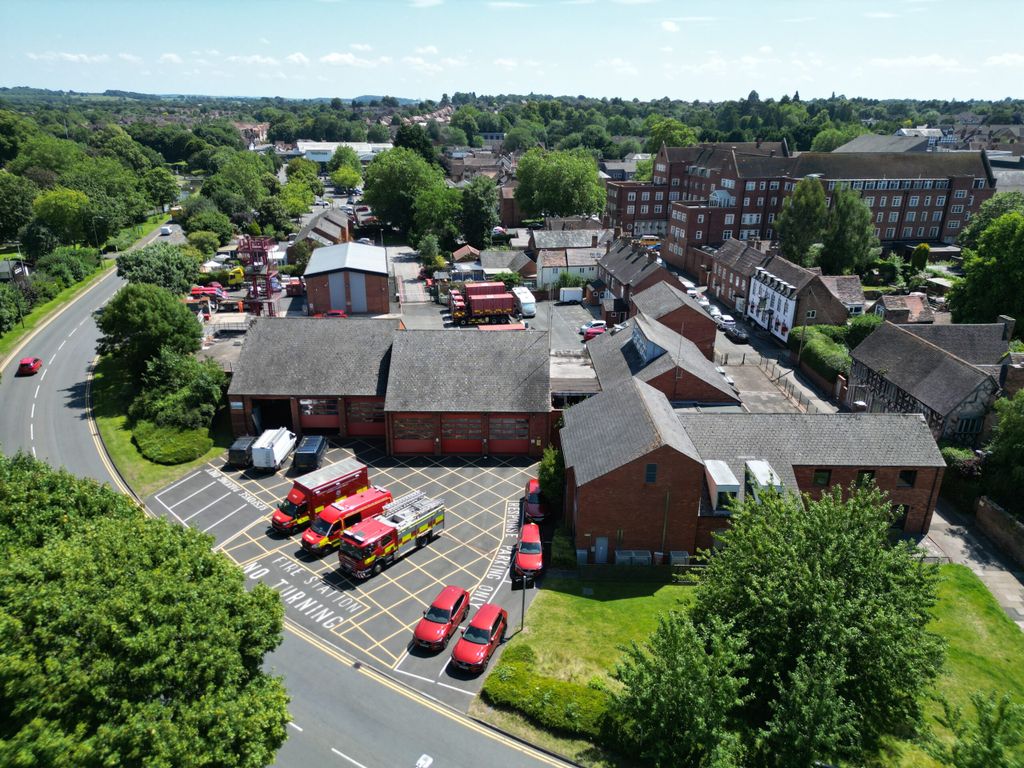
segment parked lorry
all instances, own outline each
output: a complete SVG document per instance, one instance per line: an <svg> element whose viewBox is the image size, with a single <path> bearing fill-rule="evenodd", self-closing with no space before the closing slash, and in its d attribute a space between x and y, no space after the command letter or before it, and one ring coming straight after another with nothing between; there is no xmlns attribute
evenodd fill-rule
<svg viewBox="0 0 1024 768"><path fill-rule="evenodd" d="M363 521L344 532L339 547L339 559L341 570L361 580L380 573L384 568L413 550L424 546L444 529L445 505L443 499L427 497L422 491L414 491L385 506L383 513Z"/></svg>
<svg viewBox="0 0 1024 768"><path fill-rule="evenodd" d="M271 526L281 533L291 533L306 525L328 505L336 501L364 491L369 487L367 466L353 459L349 458L297 478L287 496L278 506L271 517Z"/></svg>
<svg viewBox="0 0 1024 768"><path fill-rule="evenodd" d="M244 274L243 269L239 266L233 266L226 269L228 286L240 286L244 281Z"/></svg>
<svg viewBox="0 0 1024 768"><path fill-rule="evenodd" d="M373 486L366 490L337 501L326 507L303 534L301 545L304 550L314 553L320 553L340 545L344 532L355 525L369 518L383 513L385 506L393 501L392 494L385 489Z"/></svg>
<svg viewBox="0 0 1024 768"><path fill-rule="evenodd" d="M305 295L305 285L302 277L291 277L285 284L285 293L287 297L292 297Z"/></svg>
<svg viewBox="0 0 1024 768"><path fill-rule="evenodd" d="M519 286L512 289L512 293L515 299L518 314L525 318L536 317L536 300L531 291L527 287Z"/></svg>
<svg viewBox="0 0 1024 768"><path fill-rule="evenodd" d="M277 471L294 448L296 443L296 435L284 427L264 431L252 446L252 460L254 468L269 471Z"/></svg>
<svg viewBox="0 0 1024 768"><path fill-rule="evenodd" d="M559 289L559 303L578 303L583 301L583 287L564 287Z"/></svg>
<svg viewBox="0 0 1024 768"><path fill-rule="evenodd" d="M453 322L459 325L476 324L487 324L507 321L509 316L516 311L516 301L514 296L507 292L491 294L477 293L463 295L460 291L454 289L449 292L449 303Z"/></svg>

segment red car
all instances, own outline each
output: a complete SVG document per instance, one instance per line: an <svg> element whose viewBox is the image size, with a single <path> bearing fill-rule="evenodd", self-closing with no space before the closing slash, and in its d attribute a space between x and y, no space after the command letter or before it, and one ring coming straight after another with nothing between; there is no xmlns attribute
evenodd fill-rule
<svg viewBox="0 0 1024 768"><path fill-rule="evenodd" d="M583 339L584 343L589 341L596 337L596 336L604 334L606 331L606 327L593 327L588 329L584 332Z"/></svg>
<svg viewBox="0 0 1024 768"><path fill-rule="evenodd" d="M539 526L534 523L527 523L522 526L520 533L520 539L514 551L512 575L514 581L521 581L527 579L534 580L543 569L543 557Z"/></svg>
<svg viewBox="0 0 1024 768"><path fill-rule="evenodd" d="M539 480L536 478L532 478L527 481L523 502L525 518L530 521L540 521L544 519L546 515L546 508L541 493Z"/></svg>
<svg viewBox="0 0 1024 768"><path fill-rule="evenodd" d="M39 371L43 362L39 357L26 357L19 361L17 375L22 376L32 375Z"/></svg>
<svg viewBox="0 0 1024 768"><path fill-rule="evenodd" d="M435 599L414 630L414 641L416 645L431 650L443 650L458 627L468 614L470 593L458 586L446 586Z"/></svg>
<svg viewBox="0 0 1024 768"><path fill-rule="evenodd" d="M340 310L330 310L324 313L324 317L333 318L347 318L348 316L344 311Z"/></svg>
<svg viewBox="0 0 1024 768"><path fill-rule="evenodd" d="M494 651L503 640L508 624L507 612L497 604L487 603L480 607L452 651L451 663L461 669L478 672L483 671Z"/></svg>

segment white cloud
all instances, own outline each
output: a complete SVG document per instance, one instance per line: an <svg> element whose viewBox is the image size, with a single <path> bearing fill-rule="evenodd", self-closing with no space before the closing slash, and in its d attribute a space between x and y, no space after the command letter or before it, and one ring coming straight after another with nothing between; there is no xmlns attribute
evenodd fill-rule
<svg viewBox="0 0 1024 768"><path fill-rule="evenodd" d="M411 0L410 6L416 8L427 8L437 6L442 4L444 0Z"/></svg>
<svg viewBox="0 0 1024 768"><path fill-rule="evenodd" d="M129 63L138 64L142 63L143 59L140 57L133 54L125 53L118 53L118 58Z"/></svg>
<svg viewBox="0 0 1024 768"><path fill-rule="evenodd" d="M292 64L304 66L307 66L310 62L309 58L304 54L300 52L296 52L286 56L285 61Z"/></svg>
<svg viewBox="0 0 1024 768"><path fill-rule="evenodd" d="M402 58L401 62L413 70L429 74L434 74L442 71L442 67L436 63L427 61L421 57L417 56L408 56Z"/></svg>
<svg viewBox="0 0 1024 768"><path fill-rule="evenodd" d="M258 65L259 66L274 66L278 65L278 61L272 57L264 56L257 54L249 55L234 55L227 57L227 61L235 63L241 63L250 66Z"/></svg>
<svg viewBox="0 0 1024 768"><path fill-rule="evenodd" d="M222 54L216 49L208 49L206 52L207 55L212 56L219 56Z"/></svg>
<svg viewBox="0 0 1024 768"><path fill-rule="evenodd" d="M616 57L604 63L604 66L608 68L613 69L618 73L633 76L638 75L639 71L633 64L621 58Z"/></svg>
<svg viewBox="0 0 1024 768"><path fill-rule="evenodd" d="M759 54L765 55L769 55L773 53L773 47L766 45L762 45L757 50Z"/></svg>
<svg viewBox="0 0 1024 768"><path fill-rule="evenodd" d="M362 52L367 52L372 50L372 46L367 44L361 43L353 43L349 45L351 49Z"/></svg>
<svg viewBox="0 0 1024 768"><path fill-rule="evenodd" d="M674 49L673 48L672 46L664 46L659 49L661 52L668 53L672 53Z"/></svg>
<svg viewBox="0 0 1024 768"><path fill-rule="evenodd" d="M437 55L438 51L437 46L429 45L415 48L414 51L416 54L427 55Z"/></svg>
<svg viewBox="0 0 1024 768"><path fill-rule="evenodd" d="M440 62L444 67L461 67L466 66L468 62L465 58L461 57L455 58L447 57L441 59Z"/></svg>
<svg viewBox="0 0 1024 768"><path fill-rule="evenodd" d="M985 66L1004 67L1019 67L1024 66L1024 54L1014 53L1005 53L999 55L987 57L984 61Z"/></svg>
<svg viewBox="0 0 1024 768"><path fill-rule="evenodd" d="M671 20L663 20L660 25L663 30L671 33L675 33L679 31L680 27L677 23Z"/></svg>
<svg viewBox="0 0 1024 768"><path fill-rule="evenodd" d="M515 69L518 65L517 60L508 58L500 58L493 61L494 65L507 70Z"/></svg>
<svg viewBox="0 0 1024 768"><path fill-rule="evenodd" d="M371 68L376 66L377 62L371 60L360 58L349 52L332 52L318 58L321 63L339 66L347 66L365 68ZM380 61L383 63L383 57Z"/></svg>
<svg viewBox="0 0 1024 768"><path fill-rule="evenodd" d="M943 72L960 72L969 73L977 70L962 66L957 59L936 54L932 54L924 56L912 56L885 58L873 58L868 61L868 65L878 68L899 70L922 69Z"/></svg>
<svg viewBox="0 0 1024 768"><path fill-rule="evenodd" d="M160 63L171 64L182 64L183 62L182 58L178 55L174 53L163 53L159 59Z"/></svg>
<svg viewBox="0 0 1024 768"><path fill-rule="evenodd" d="M108 54L91 54L64 52L47 51L42 53L38 53L30 52L26 54L29 59L36 61L62 61L79 64L86 64L101 63L109 60Z"/></svg>
<svg viewBox="0 0 1024 768"><path fill-rule="evenodd" d="M885 11L871 11L863 14L865 18L874 19L890 19L897 18L898 14Z"/></svg>

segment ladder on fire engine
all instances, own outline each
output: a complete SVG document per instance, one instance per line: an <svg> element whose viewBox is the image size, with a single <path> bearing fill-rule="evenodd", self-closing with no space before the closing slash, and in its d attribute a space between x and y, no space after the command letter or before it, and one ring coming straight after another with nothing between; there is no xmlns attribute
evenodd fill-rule
<svg viewBox="0 0 1024 768"><path fill-rule="evenodd" d="M384 516L387 521L401 528L443 507L444 503L443 499L429 498L423 491L414 491L384 506Z"/></svg>

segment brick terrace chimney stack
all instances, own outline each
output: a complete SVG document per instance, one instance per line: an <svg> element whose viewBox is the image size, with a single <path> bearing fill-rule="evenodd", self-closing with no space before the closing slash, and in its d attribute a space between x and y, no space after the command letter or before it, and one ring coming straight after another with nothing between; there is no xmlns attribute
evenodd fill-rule
<svg viewBox="0 0 1024 768"><path fill-rule="evenodd" d="M1012 339L1015 328L1015 319L1007 315L999 315L998 320L1004 324L1004 330L1003 339L1008 341Z"/></svg>

